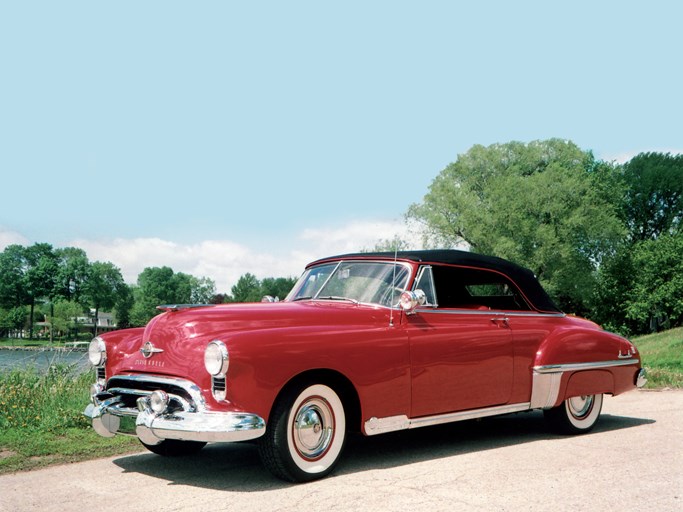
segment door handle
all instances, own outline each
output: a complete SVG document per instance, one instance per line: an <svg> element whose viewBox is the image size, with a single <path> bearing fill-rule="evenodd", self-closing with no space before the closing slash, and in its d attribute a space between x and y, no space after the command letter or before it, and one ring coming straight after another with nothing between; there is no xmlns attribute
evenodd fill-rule
<svg viewBox="0 0 683 512"><path fill-rule="evenodd" d="M502 323L503 328L504 327L509 328L509 321L508 317L499 317L497 318L492 318L491 321L495 324L500 327Z"/></svg>

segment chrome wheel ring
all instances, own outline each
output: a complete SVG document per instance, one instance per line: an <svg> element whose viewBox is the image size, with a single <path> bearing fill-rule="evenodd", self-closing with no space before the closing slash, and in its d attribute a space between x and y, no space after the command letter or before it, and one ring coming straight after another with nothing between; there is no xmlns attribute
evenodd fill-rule
<svg viewBox="0 0 683 512"><path fill-rule="evenodd" d="M592 411L594 400L594 395L586 395L569 398L566 402L567 408L567 412L573 417L579 420L588 416Z"/></svg>
<svg viewBox="0 0 683 512"><path fill-rule="evenodd" d="M295 413L292 428L292 433L295 449L302 458L312 461L323 457L329 449L334 438L335 418L330 404L323 397L315 396L309 398L303 402Z"/></svg>

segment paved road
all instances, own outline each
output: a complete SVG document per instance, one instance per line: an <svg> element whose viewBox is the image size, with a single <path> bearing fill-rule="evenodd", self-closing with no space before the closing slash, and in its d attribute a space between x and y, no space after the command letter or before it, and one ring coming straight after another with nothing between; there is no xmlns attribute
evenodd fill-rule
<svg viewBox="0 0 683 512"><path fill-rule="evenodd" d="M233 511L427 511L553 510L683 511L683 391L638 391L605 400L601 421L592 434L575 437L560 437L546 434L541 413L533 412L385 435L372 438L353 437L348 445L344 460L332 478L303 485L289 485L272 478L261 466L253 444L214 445L189 458L170 460L146 453L110 458L0 477L0 511L92 511L96 512L228 510Z"/></svg>

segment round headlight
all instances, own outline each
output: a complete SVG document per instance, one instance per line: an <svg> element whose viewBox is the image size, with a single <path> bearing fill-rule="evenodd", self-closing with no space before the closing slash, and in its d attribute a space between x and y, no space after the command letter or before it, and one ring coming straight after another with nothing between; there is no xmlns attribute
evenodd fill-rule
<svg viewBox="0 0 683 512"><path fill-rule="evenodd" d="M207 345L204 356L204 361L207 372L213 376L224 375L227 373L229 362L229 358L228 351L224 343L218 340L214 340Z"/></svg>
<svg viewBox="0 0 683 512"><path fill-rule="evenodd" d="M90 363L94 366L100 366L106 362L106 345L103 339L99 337L96 337L90 342L88 350L88 356Z"/></svg>

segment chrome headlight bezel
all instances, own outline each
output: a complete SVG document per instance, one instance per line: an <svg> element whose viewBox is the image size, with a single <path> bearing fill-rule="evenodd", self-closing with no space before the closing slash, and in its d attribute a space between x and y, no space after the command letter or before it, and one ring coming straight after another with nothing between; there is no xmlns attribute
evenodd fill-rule
<svg viewBox="0 0 683 512"><path fill-rule="evenodd" d="M101 337L97 336L91 340L88 349L88 356L89 362L95 367L103 366L107 359L106 347L106 343Z"/></svg>
<svg viewBox="0 0 683 512"><path fill-rule="evenodd" d="M229 354L226 346L221 340L213 340L206 347L204 355L204 360L205 368L209 374L215 377L218 376L225 376L227 373L229 365Z"/></svg>

